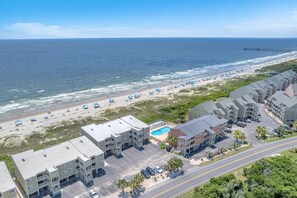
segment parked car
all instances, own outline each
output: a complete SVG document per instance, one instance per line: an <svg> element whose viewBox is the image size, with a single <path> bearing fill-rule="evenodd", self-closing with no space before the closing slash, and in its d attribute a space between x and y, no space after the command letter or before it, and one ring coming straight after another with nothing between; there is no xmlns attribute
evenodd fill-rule
<svg viewBox="0 0 297 198"><path fill-rule="evenodd" d="M247 124L248 123L251 123L251 120L250 119L246 119Z"/></svg>
<svg viewBox="0 0 297 198"><path fill-rule="evenodd" d="M142 168L141 173L146 179L149 179L150 177L149 173L145 170L143 169Z"/></svg>
<svg viewBox="0 0 297 198"><path fill-rule="evenodd" d="M95 198L99 198L99 196L95 190L90 190L89 193L90 197Z"/></svg>
<svg viewBox="0 0 297 198"><path fill-rule="evenodd" d="M159 173L163 173L163 169L161 167L157 166L156 167L155 165L154 170Z"/></svg>
<svg viewBox="0 0 297 198"><path fill-rule="evenodd" d="M274 134L275 135L279 134L279 131L276 129L272 129L274 130L270 130L270 134Z"/></svg>
<svg viewBox="0 0 297 198"><path fill-rule="evenodd" d="M247 123L245 122L239 121L241 122L237 122L237 126L242 127L246 127L247 125Z"/></svg>
<svg viewBox="0 0 297 198"><path fill-rule="evenodd" d="M35 118L31 118L30 121L32 122L36 122L37 120Z"/></svg>
<svg viewBox="0 0 297 198"><path fill-rule="evenodd" d="M184 174L183 170L178 170L174 171L168 174L170 178L176 178L176 177Z"/></svg>
<svg viewBox="0 0 297 198"><path fill-rule="evenodd" d="M147 166L146 171L152 176L156 175L155 174L155 172L152 168L148 167Z"/></svg>
<svg viewBox="0 0 297 198"><path fill-rule="evenodd" d="M225 131L227 133L232 133L232 130L227 128Z"/></svg>

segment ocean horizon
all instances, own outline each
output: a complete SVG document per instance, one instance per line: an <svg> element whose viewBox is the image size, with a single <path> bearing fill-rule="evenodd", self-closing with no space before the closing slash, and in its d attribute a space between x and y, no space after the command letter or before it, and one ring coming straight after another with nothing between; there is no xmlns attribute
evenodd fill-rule
<svg viewBox="0 0 297 198"><path fill-rule="evenodd" d="M25 40L0 40L0 120L9 115L27 113L40 109L48 109L55 106L95 98L109 97L115 94L134 91L184 79L214 74L236 68L247 67L251 65L263 63L291 55L281 50L297 51L297 39L212 38L113 38L111 39L47 39ZM244 48L257 48L276 49L276 51L245 51Z"/></svg>

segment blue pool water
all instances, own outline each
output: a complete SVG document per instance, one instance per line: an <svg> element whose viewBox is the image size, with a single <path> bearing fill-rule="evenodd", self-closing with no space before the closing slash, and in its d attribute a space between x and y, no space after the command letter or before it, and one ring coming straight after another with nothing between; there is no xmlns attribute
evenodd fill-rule
<svg viewBox="0 0 297 198"><path fill-rule="evenodd" d="M157 136L161 135L170 131L170 128L166 126L166 127L161 128L152 132L151 131L151 135L153 135Z"/></svg>

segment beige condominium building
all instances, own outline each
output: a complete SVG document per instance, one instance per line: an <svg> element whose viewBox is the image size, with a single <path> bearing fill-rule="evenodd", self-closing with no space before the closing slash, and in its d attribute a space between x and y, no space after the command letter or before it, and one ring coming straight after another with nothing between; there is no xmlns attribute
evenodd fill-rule
<svg viewBox="0 0 297 198"><path fill-rule="evenodd" d="M256 102L248 95L244 95L243 97L237 98L233 100L235 104L238 108L238 119L242 121L247 121L245 120L250 119L254 121L259 121L260 116L261 116L259 112L259 108Z"/></svg>
<svg viewBox="0 0 297 198"><path fill-rule="evenodd" d="M180 151L183 156L185 156L196 150L198 150L204 147L214 145L217 139L226 135L223 133L225 132L227 120L218 118L214 115L206 115L199 118L195 119L183 124L177 126L170 130L169 135L177 138L177 150Z"/></svg>
<svg viewBox="0 0 297 198"><path fill-rule="evenodd" d="M297 118L297 98L292 97L288 96L285 92L281 91L277 91L277 92L268 98L266 103L265 105L267 110L284 122L292 122L296 120Z"/></svg>
<svg viewBox="0 0 297 198"><path fill-rule="evenodd" d="M93 124L82 127L81 130L82 134L87 137L104 152L106 158L111 155L121 156L123 150L132 146L140 150L148 140L149 136L149 125L148 125L136 118L130 115L102 124L97 125Z"/></svg>
<svg viewBox="0 0 297 198"><path fill-rule="evenodd" d="M28 197L46 194L57 195L61 193L61 186L73 180L79 179L86 184L92 182L94 176L98 171L98 170L103 168L104 164L104 155L101 149L95 146L89 139L84 136L79 137L55 146L42 150L35 151L31 150L26 151L12 156L15 167L15 174L19 183Z"/></svg>
<svg viewBox="0 0 297 198"><path fill-rule="evenodd" d="M0 198L15 198L19 197L17 195L15 184L13 181L6 165L3 161L0 161Z"/></svg>

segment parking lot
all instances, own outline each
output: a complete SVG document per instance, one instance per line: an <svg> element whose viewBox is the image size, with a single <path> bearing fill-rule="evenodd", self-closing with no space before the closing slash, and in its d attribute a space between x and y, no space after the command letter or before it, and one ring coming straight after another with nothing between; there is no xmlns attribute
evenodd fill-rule
<svg viewBox="0 0 297 198"><path fill-rule="evenodd" d="M281 124L276 121L269 115L268 115L264 109L264 104L258 104L259 106L259 110L261 115L260 120L261 120L260 122L256 122L252 121L251 123L247 123L247 126L243 128L241 127L236 126L236 125L232 127L232 131L238 129L242 131L246 134L248 142L252 143L255 146L265 143L254 138L257 134L256 129L258 126L265 126L268 131L269 131L276 128L280 126Z"/></svg>
<svg viewBox="0 0 297 198"><path fill-rule="evenodd" d="M120 190L119 191L115 183L121 178L131 179L136 174L140 173L140 170L145 168L148 166L153 167L157 165L160 166L164 166L169 159L173 157L178 157L178 156L167 152L161 149L157 146L151 143L144 146L144 149L140 151L134 148L133 147L123 151L123 157L119 158L112 156L108 157L105 162L104 172L101 172L99 177L94 178L94 184L89 186L85 186L80 180L78 180L72 184L62 188L61 192L61 196L67 198L80 197L89 197L88 193L92 188L97 192L103 197L118 197ZM184 170L188 171L194 166L189 164L189 162L183 158L180 158L184 160Z"/></svg>

